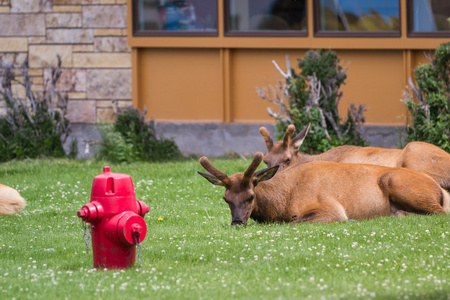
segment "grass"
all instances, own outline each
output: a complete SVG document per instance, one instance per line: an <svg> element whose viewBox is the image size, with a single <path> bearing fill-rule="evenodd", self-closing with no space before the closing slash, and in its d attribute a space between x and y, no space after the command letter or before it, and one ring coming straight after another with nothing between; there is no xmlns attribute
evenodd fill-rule
<svg viewBox="0 0 450 300"><path fill-rule="evenodd" d="M0 164L0 182L16 188L29 203L22 214L0 217L0 299L245 299L371 299L450 299L450 216L413 216L405 218L382 218L359 222L347 222L331 224L304 224L296 226L285 224L260 224L250 221L246 229L237 229L230 227L231 218L228 206L222 199L223 188L213 186L195 172L204 170L196 160L173 163L139 163L126 165L87 161L53 160L31 160ZM134 183L137 197L152 208L145 218L148 228L147 236L142 244L142 268L135 267L127 270L93 270L92 250L85 251L82 223L75 213L89 200L93 177L101 173L103 165L110 165L112 172L131 174ZM243 159L217 159L212 162L220 169L230 174L244 170L250 162Z"/></svg>

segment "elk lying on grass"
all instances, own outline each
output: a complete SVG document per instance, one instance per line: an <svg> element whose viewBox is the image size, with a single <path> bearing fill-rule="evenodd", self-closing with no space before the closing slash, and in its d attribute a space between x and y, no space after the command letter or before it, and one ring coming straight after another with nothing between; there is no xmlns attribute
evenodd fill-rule
<svg viewBox="0 0 450 300"><path fill-rule="evenodd" d="M346 164L331 162L313 162L306 164L296 164L274 176L277 171L278 166L254 172L262 161L263 153L257 153L245 173L239 173L229 176L215 168L205 156L200 158L200 163L209 173L197 172L214 185L224 186L226 190L223 198L229 205L232 217L232 225L246 225L249 217L258 222L332 222L352 219L359 220L392 215L401 215L405 212L409 212L425 214L434 213L444 214L448 212L450 198L449 194L444 190L431 178L421 173L403 168L390 168L372 165Z"/></svg>
<svg viewBox="0 0 450 300"><path fill-rule="evenodd" d="M307 134L310 126L304 129L292 139L291 138L295 130L294 125L289 125L283 140L274 143L269 133L265 127L260 127L260 132L265 142L268 151L264 157L264 161L268 167L272 167L276 165L280 165L279 172L290 165L297 163L305 163L315 161L329 161L345 163L366 164L370 164L391 167L402 167L421 172L431 176L443 188L450 192L450 154L436 146L425 142L409 142L404 149L388 149L372 147L346 146L340 146L327 151L318 155L308 155L298 151Z"/></svg>
<svg viewBox="0 0 450 300"><path fill-rule="evenodd" d="M0 215L12 215L21 211L25 207L26 203L24 199L20 195L17 190L5 185L0 184Z"/></svg>

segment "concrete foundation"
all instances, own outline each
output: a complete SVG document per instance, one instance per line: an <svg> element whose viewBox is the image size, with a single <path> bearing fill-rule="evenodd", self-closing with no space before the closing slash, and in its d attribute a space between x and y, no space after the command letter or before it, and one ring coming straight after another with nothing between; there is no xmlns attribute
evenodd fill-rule
<svg viewBox="0 0 450 300"><path fill-rule="evenodd" d="M177 122L156 122L155 127L158 136L162 136L166 138L173 139L184 155L194 155L221 156L235 154L246 156L250 156L259 151L265 152L266 148L263 140L259 132L260 126L265 126L269 131L274 139L276 138L274 125L261 123L257 124L237 123L199 123ZM72 131L65 144L67 152L70 147L72 140L76 138L78 142L78 158L89 158L93 156L102 139L98 126L91 124L72 124ZM400 142L400 133L404 133L404 126L364 126L363 131L363 136L371 146L387 148L397 148L405 144Z"/></svg>

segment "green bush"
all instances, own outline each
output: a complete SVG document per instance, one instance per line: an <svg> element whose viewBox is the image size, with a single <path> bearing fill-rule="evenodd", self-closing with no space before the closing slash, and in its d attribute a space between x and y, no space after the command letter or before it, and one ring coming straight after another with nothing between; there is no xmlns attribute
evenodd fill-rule
<svg viewBox="0 0 450 300"><path fill-rule="evenodd" d="M145 121L145 111L141 114L138 109L130 108L117 113L116 122L110 125L104 125L101 131L102 132L103 142L97 155L99 158L106 159L117 162L156 161L164 160L179 159L182 155L175 143L171 140L161 138L157 138L152 121L149 125Z"/></svg>
<svg viewBox="0 0 450 300"><path fill-rule="evenodd" d="M422 141L434 144L450 153L450 43L441 44L436 50L434 59L428 64L420 65L415 68L416 87L411 81L411 89L407 89L404 95L403 101L410 113L411 120L408 115L406 130L407 136L406 141Z"/></svg>
<svg viewBox="0 0 450 300"><path fill-rule="evenodd" d="M2 79L0 94L6 105L6 116L0 118L0 161L4 162L14 159L18 159L42 157L64 157L66 154L63 148L63 144L69 132L70 126L69 121L65 118L67 106L68 97L54 92L54 87L60 76L61 72L61 61L58 55L58 66L52 69L52 73L50 94L45 87L41 96L32 91L32 82L28 74L28 63L27 59L17 71L13 66L2 62L0 72ZM21 99L17 96L13 95L13 84L18 84L24 87L26 94L26 99ZM22 80L16 79L15 73L22 73ZM71 153L74 155L74 149L76 149L76 145L72 145Z"/></svg>
<svg viewBox="0 0 450 300"><path fill-rule="evenodd" d="M338 105L343 94L340 88L345 82L347 76L345 70L339 64L340 59L334 51L312 50L307 52L304 59L298 58L299 73L290 68L288 56L286 74L277 67L285 80L269 90L266 88L258 89L258 93L261 98L279 106L281 111L277 114L268 108L269 115L276 119L276 127L280 138L284 135L288 124L294 124L299 131L311 123L310 134L301 146L305 153L319 153L334 147L347 144L364 146L366 144L360 133L361 126L365 121L364 115L365 109L364 104L357 107L352 104L348 110L346 120L342 121L338 112Z"/></svg>

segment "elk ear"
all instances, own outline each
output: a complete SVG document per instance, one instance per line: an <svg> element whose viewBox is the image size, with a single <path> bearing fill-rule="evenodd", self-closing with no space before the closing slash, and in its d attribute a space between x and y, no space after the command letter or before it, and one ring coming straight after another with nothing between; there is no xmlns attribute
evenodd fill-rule
<svg viewBox="0 0 450 300"><path fill-rule="evenodd" d="M199 174L207 180L214 185L223 186L225 186L223 181L220 180L211 174L207 173L205 173L197 171L198 175Z"/></svg>
<svg viewBox="0 0 450 300"><path fill-rule="evenodd" d="M311 125L311 123L310 122L306 128L305 128L298 134L292 139L292 143L295 151L298 151L304 140L306 136L307 135Z"/></svg>
<svg viewBox="0 0 450 300"><path fill-rule="evenodd" d="M259 182L271 179L276 173L278 171L279 165L277 165L271 168L267 168L259 171L254 174L254 178L253 183L255 187Z"/></svg>

